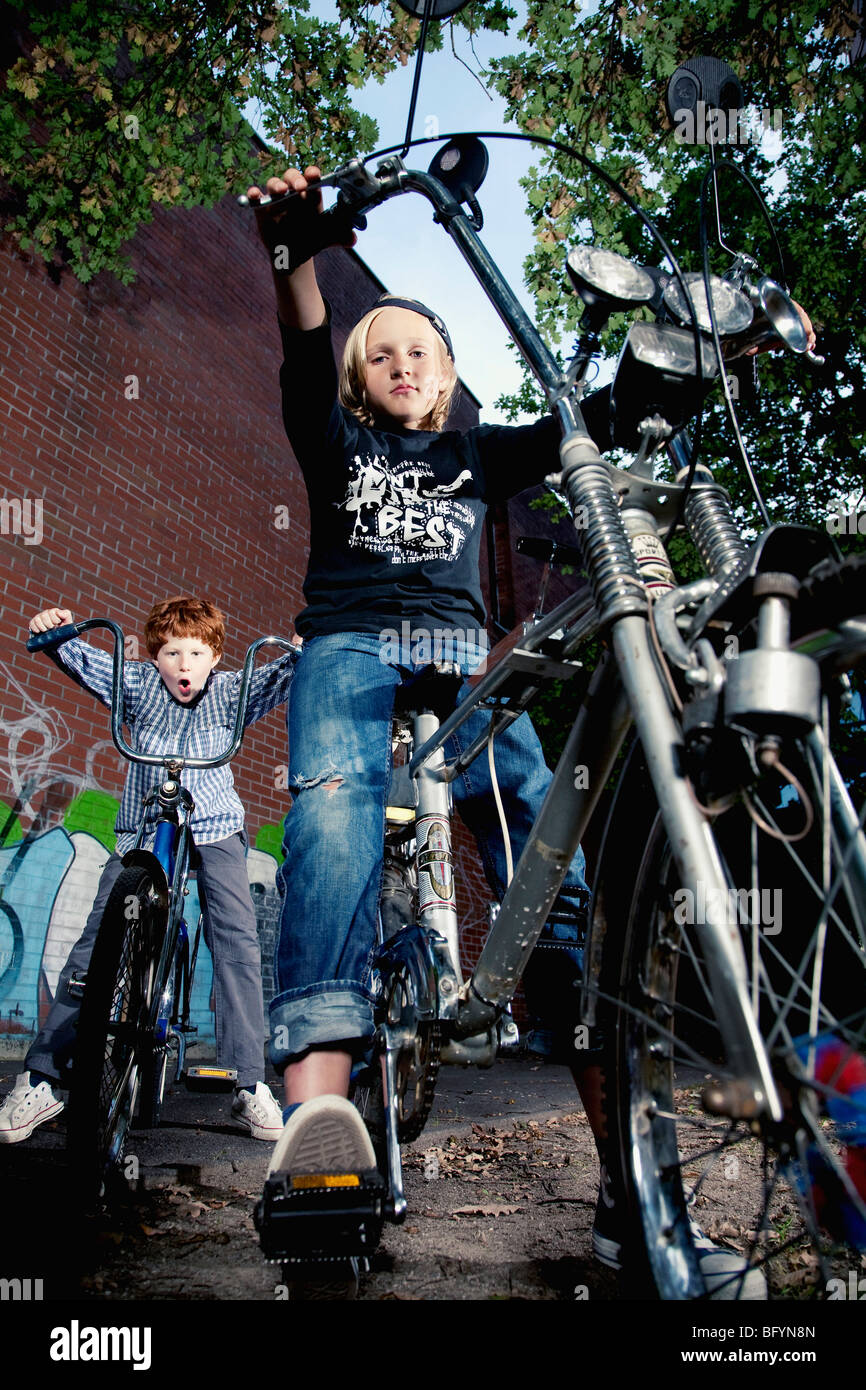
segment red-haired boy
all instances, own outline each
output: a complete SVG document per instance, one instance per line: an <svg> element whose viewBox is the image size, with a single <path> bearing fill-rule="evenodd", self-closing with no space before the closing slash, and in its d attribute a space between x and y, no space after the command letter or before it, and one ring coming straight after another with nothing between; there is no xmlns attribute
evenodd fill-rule
<svg viewBox="0 0 866 1390"><path fill-rule="evenodd" d="M238 1070L231 1117L258 1139L276 1141L282 1129L281 1110L263 1079L264 1020L259 944L245 861L244 813L228 765L211 769L186 769L185 782L196 804L191 823L197 852L197 874L207 942L213 960L218 1063ZM219 609L203 599L174 598L156 604L148 616L144 635L151 660L124 662L124 718L135 751L159 753L181 749L190 757L211 757L224 750L237 705L241 673L215 673L225 643L225 620ZM48 1018L28 1051L24 1069L0 1109L0 1143L18 1143L64 1108L54 1089L65 1082L74 1058L75 1032L80 1005L66 990L71 977L85 974L105 906L122 866L122 857L133 845L142 814L143 797L161 770L130 763L116 822L117 845L104 868L88 920L62 971ZM47 654L70 677L110 707L113 663L106 652L75 638ZM291 652L254 671L246 720L247 726L286 701L297 652ZM44 632L73 620L70 611L51 607L30 621L31 632ZM152 845L158 806L148 808L144 847Z"/></svg>

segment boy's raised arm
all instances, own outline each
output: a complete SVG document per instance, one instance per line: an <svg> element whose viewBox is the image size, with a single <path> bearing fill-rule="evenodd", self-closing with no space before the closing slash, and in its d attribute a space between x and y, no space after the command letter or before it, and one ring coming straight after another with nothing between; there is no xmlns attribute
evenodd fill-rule
<svg viewBox="0 0 866 1390"><path fill-rule="evenodd" d="M107 652L75 637L58 647L45 649L44 654L67 675L97 698L103 704L111 709L113 684L113 659ZM40 612L29 621L29 630L34 633L42 633L74 622L73 614L69 610L53 607ZM138 680L136 668L140 663L125 661L123 666L124 706L123 715L125 719L134 708Z"/></svg>
<svg viewBox="0 0 866 1390"><path fill-rule="evenodd" d="M296 662L301 650L301 639L292 639L296 644L294 649L267 663L253 670L245 727L247 727L287 700ZM240 673L237 673L238 684L240 680Z"/></svg>
<svg viewBox="0 0 866 1390"><path fill-rule="evenodd" d="M276 293L279 317L287 326L303 330L319 328L326 321L326 308L319 289L312 259L306 259L293 270L287 269L290 260L294 263L303 252L304 243L311 240L311 218L321 216L323 199L315 186L321 175L317 166L308 166L303 174L299 169L287 169L282 178L272 177L267 181L266 192L274 198L293 190L303 195L291 202L282 213L269 213L266 206L256 213L260 235L270 254ZM263 196L260 189L254 186L249 189L247 196L255 208ZM356 238L352 235L344 244L353 245Z"/></svg>

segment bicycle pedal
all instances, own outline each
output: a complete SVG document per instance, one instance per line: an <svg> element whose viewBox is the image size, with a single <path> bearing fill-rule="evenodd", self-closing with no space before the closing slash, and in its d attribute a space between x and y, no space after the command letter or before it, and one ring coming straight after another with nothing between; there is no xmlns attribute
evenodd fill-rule
<svg viewBox="0 0 866 1390"><path fill-rule="evenodd" d="M319 1265L372 1255L381 1237L387 1188L382 1176L375 1168L357 1173L273 1174L266 1181L263 1195L254 1208L254 1221L266 1259L292 1266Z"/></svg>
<svg viewBox="0 0 866 1390"><path fill-rule="evenodd" d="M188 1068L183 1075L184 1083L187 1089L194 1091L223 1092L231 1091L237 1084L237 1070L233 1068L223 1068L211 1066L198 1066Z"/></svg>

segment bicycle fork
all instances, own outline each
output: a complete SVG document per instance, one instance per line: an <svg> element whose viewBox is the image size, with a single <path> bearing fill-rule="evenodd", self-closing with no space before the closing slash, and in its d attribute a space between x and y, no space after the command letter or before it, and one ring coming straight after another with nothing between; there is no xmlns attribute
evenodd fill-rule
<svg viewBox="0 0 866 1390"><path fill-rule="evenodd" d="M418 891L417 922L404 928L385 946L378 963L378 977L384 989L390 989L378 1035L383 1063L384 1103L389 1193L385 1211L389 1219L398 1223L405 1218L407 1206L403 1187L399 1127L399 1062L401 1053L413 1052L418 1046L419 1029L430 1029L457 1018L462 984L451 834L451 794L443 775L444 755L441 745L419 770L415 780L415 857ZM442 1060L466 1064L472 1061L492 1064L496 1045L486 1033L474 1052L464 1043L448 1040L442 1051ZM439 727L439 716L426 708L411 712L414 746L419 747L434 737Z"/></svg>

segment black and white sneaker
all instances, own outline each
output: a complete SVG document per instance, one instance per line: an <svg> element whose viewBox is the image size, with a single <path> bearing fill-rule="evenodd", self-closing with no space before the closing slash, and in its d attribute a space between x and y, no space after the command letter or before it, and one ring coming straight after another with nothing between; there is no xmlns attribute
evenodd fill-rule
<svg viewBox="0 0 866 1390"><path fill-rule="evenodd" d="M716 1301L766 1301L768 1296L766 1279L761 1269L749 1266L747 1259L738 1252L715 1244L702 1230L695 1220L689 1215L689 1229L709 1299ZM623 1266L623 1206L616 1198L606 1170L602 1164L597 1205L592 1232L592 1247L595 1258L611 1270L620 1271ZM689 1197L689 1206L694 1199Z"/></svg>
<svg viewBox="0 0 866 1390"><path fill-rule="evenodd" d="M598 1198L592 1233L592 1243L593 1253L598 1261L612 1270L619 1271L622 1267L622 1223L621 1210L615 1200L606 1167L602 1165L600 1171L600 1180Z"/></svg>

